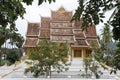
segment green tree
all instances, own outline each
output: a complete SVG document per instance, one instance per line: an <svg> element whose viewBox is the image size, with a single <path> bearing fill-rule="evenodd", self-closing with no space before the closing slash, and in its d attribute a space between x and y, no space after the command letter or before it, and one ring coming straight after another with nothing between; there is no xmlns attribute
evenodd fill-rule
<svg viewBox="0 0 120 80"><path fill-rule="evenodd" d="M17 33L12 31L10 37L10 44L12 45L16 45L16 47L20 49L22 47L24 40L23 36L20 35L22 34Z"/></svg>
<svg viewBox="0 0 120 80"><path fill-rule="evenodd" d="M111 25L113 28L113 38L116 40L120 41L120 34L119 36L120 32L120 21L119 23L120 17L120 0L79 0L78 3L79 1L79 5L76 11L75 12L75 13L72 18L72 22L74 20L78 20L82 19L82 26L81 26L83 30L87 29L87 27L89 27L91 25L96 25L100 23L101 22L105 22L102 20L106 17L104 15L106 11L110 11L110 10L114 9L114 10L109 19L107 22L107 26L108 24ZM119 59L116 59L116 60L120 59L117 57ZM116 67L118 66L116 65L115 65ZM107 35L109 34L108 32ZM119 52L118 54L120 54ZM114 61L116 62L118 61ZM105 25L106 27L106 24ZM105 36L104 37L105 39Z"/></svg>
<svg viewBox="0 0 120 80"><path fill-rule="evenodd" d="M7 28L1 27L0 25L0 45L2 45L9 39L10 34L10 30ZM1 49L1 46L0 47Z"/></svg>
<svg viewBox="0 0 120 80"><path fill-rule="evenodd" d="M76 10L74 15L73 16L72 20L80 20L82 17L83 22L82 23L82 27L83 29L87 29L88 26L94 24L96 25L100 23L98 22L103 22L103 20L101 20L105 17L104 14L105 12L114 8L115 8L115 9L108 22L113 26L113 37L115 40L119 40L120 36L117 34L120 34L120 29L119 31L120 26L118 25L120 25L119 21L120 17L119 14L120 16L120 1L118 0L78 0L79 4L78 8ZM0 3L0 18L1 16L0 24L2 27L6 27L9 23L10 25L10 29L15 30L16 30L15 25L15 21L17 20L18 16L22 17L23 19L23 14L25 13L25 9L22 4L22 2L26 3L28 5L32 4L33 0L1 0ZM42 4L44 2L48 1L49 3L54 2L56 1L54 0L38 0L38 5ZM1 40L3 40L2 38Z"/></svg>
<svg viewBox="0 0 120 80"><path fill-rule="evenodd" d="M110 29L109 24L105 23L105 27L104 25L101 35L102 36L101 39L103 43L113 42L112 41L112 35Z"/></svg>
<svg viewBox="0 0 120 80"><path fill-rule="evenodd" d="M99 71L99 65L98 60L100 62L102 58L103 60L103 54L100 53L100 46L98 46L95 42L91 42L92 54L91 52L92 56L91 59L89 61L89 65L90 67L89 68L93 73L96 78L99 78L101 74L101 71Z"/></svg>
<svg viewBox="0 0 120 80"><path fill-rule="evenodd" d="M91 77L89 76L88 75L88 71L90 66L91 60L92 59L87 59L85 60L84 60L85 72L86 78Z"/></svg>
<svg viewBox="0 0 120 80"><path fill-rule="evenodd" d="M110 25L106 23L105 22L105 27L103 28L101 36L102 36L100 41L101 45L101 52L99 52L103 54L103 56L101 56L101 60L102 58L101 62L105 62L108 66L114 67L115 66L114 61L115 63L115 58L113 57L115 54L116 46L116 42L113 42L112 39L112 35L110 29L109 25L110 27Z"/></svg>
<svg viewBox="0 0 120 80"><path fill-rule="evenodd" d="M120 38L120 34L119 36L120 32L120 21L119 23L120 17L120 0L78 0L79 4L78 8L76 10L74 15L73 16L72 21L74 20L78 20L82 19L82 27L83 31L84 29L88 29L86 28L90 26L88 25L96 25L100 23L101 22L103 22L103 20L105 17L104 15L106 11L109 11L113 9L114 7L114 11L111 15L111 16L107 22L113 27L113 37L115 40L119 40Z"/></svg>
<svg viewBox="0 0 120 80"><path fill-rule="evenodd" d="M17 61L20 60L21 56L21 52L18 51L20 50L8 50L6 59L9 63L9 65L13 64Z"/></svg>
<svg viewBox="0 0 120 80"><path fill-rule="evenodd" d="M1 40L0 44L0 48L5 41L6 41L5 39L6 35L5 37L4 34L5 36L6 30L5 31L6 28L10 30L8 31L17 31L17 28L15 26L15 22L18 18L19 17L23 18L23 16L25 13L26 12L24 6L23 8L22 2L26 3L28 5L32 4L33 0L0 0L0 19L1 17L0 22L0 27L2 27L3 29L2 30L3 34L2 35L4 36L1 36L0 37L0 42ZM43 3L44 2L48 1L49 3L54 2L56 1L54 0L39 0L39 4L38 2L39 5ZM1 28L0 29L1 32Z"/></svg>
<svg viewBox="0 0 120 80"><path fill-rule="evenodd" d="M64 43L60 44L54 43L49 41L45 39L44 40L40 42L41 43L37 46L37 50L35 51L31 50L30 52L31 52L29 56L30 59L34 61L36 61L34 62L33 62L34 65L26 69L25 72L26 73L30 72L34 74L32 75L35 77L37 77L41 75L46 75L46 77L49 76L51 76L51 70L57 71L58 73L62 71L66 71L68 68L66 67L68 64L66 59L68 55L68 49L67 44ZM37 62L38 63L34 63L36 62Z"/></svg>
<svg viewBox="0 0 120 80"><path fill-rule="evenodd" d="M78 0L79 4L78 8L76 10L74 15L73 16L72 20L78 20L82 19L82 30L87 29L88 26L93 24L96 25L100 23L101 22L103 22L104 17L105 19L104 13L109 10L114 9L114 11L109 20L108 19L108 23L113 27L113 37L115 40L119 40L120 42L120 21L119 23L120 19L120 0ZM28 5L32 4L32 1L34 0L0 0L0 26L4 27L3 31L6 32L4 31L8 24L10 24L10 30L16 30L15 25L15 20L17 20L18 16L22 17L23 19L23 14L25 13L25 9L22 4L21 2L23 2L27 4ZM38 3L39 5L43 3L44 2L48 1L49 3L54 2L56 1L54 0L38 0ZM5 37L1 36L0 37L0 47L2 42L3 44L5 41Z"/></svg>
<svg viewBox="0 0 120 80"><path fill-rule="evenodd" d="M0 21L0 25L2 25L2 27L7 27L8 24L10 24L10 29L15 30L16 29L15 25L15 21L17 20L19 16L23 18L24 12L25 14L25 9L22 4L22 2L26 3L28 5L32 4L33 0L0 0L0 14L1 20ZM52 1L56 1L54 0L39 0L39 4L38 2L39 5L43 3L44 1L46 1L44 2L49 1L50 4Z"/></svg>
<svg viewBox="0 0 120 80"><path fill-rule="evenodd" d="M114 67L119 69L120 71L120 42L118 42L117 47L117 49L114 55L114 59L115 63L114 64L115 66Z"/></svg>
<svg viewBox="0 0 120 80"><path fill-rule="evenodd" d="M105 25L103 29L102 30L100 44L101 42L101 53L103 53L102 60L107 63L107 66L109 62L107 62L111 60L107 59L111 56L108 56L112 54L111 53L110 47L113 47L108 45L114 42L112 40L112 35L110 29L109 24L105 23ZM103 60L103 58L104 58L104 59Z"/></svg>

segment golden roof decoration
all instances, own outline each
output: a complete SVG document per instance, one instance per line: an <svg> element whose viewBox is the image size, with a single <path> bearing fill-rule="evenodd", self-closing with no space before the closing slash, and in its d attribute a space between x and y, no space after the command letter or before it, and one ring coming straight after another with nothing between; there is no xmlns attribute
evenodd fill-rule
<svg viewBox="0 0 120 80"><path fill-rule="evenodd" d="M65 9L62 5L58 10L59 13L63 13L67 11Z"/></svg>

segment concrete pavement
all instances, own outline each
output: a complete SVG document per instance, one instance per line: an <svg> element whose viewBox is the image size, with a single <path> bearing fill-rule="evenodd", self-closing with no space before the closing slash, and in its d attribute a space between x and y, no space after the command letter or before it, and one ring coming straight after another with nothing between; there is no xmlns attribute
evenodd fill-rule
<svg viewBox="0 0 120 80"><path fill-rule="evenodd" d="M53 72L52 73L52 78L44 78L45 76L38 78L34 78L33 79L32 74L29 73L29 74L25 76L24 74L24 70L27 66L24 61L21 63L15 66L16 65L13 65L9 67L6 66L0 67L0 74L1 78L0 80L39 80L37 79L44 80L96 80L98 79L89 79L83 78L83 75L81 74L85 74L85 72L83 66L82 67L83 63L79 60L81 59L74 59L72 63L71 62L70 70L66 72L62 72L58 74L59 73ZM120 80L113 75L110 75L110 72L106 70L104 70L101 66L100 70L103 71L103 75L101 75L101 79L98 80L118 80ZM87 73L91 73L90 71Z"/></svg>

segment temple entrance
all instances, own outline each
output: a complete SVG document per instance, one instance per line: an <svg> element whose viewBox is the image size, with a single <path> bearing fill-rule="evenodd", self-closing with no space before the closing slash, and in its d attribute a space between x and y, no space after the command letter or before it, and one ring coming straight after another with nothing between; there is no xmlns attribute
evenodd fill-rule
<svg viewBox="0 0 120 80"><path fill-rule="evenodd" d="M82 56L82 51L80 50L74 50L74 58L81 58Z"/></svg>

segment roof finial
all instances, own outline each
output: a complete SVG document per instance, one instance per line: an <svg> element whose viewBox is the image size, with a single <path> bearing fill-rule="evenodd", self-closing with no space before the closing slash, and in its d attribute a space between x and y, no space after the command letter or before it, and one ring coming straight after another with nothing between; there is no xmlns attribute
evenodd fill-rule
<svg viewBox="0 0 120 80"><path fill-rule="evenodd" d="M66 11L64 7L62 5L58 10L58 12L63 13Z"/></svg>

